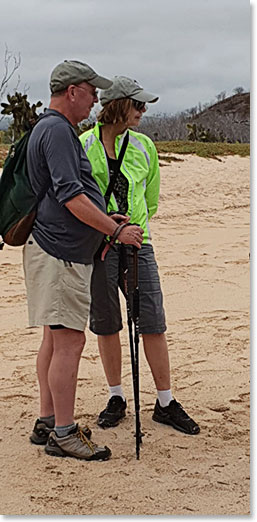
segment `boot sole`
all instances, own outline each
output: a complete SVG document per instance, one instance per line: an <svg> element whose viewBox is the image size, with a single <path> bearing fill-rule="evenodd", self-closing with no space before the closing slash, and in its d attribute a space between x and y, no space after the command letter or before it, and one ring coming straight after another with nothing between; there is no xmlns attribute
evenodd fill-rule
<svg viewBox="0 0 257 522"><path fill-rule="evenodd" d="M197 435L200 431L200 427L198 427L198 430L191 432L188 431L182 427L178 426L177 424L170 421L168 421L166 422L163 418L158 416L159 415L153 415L152 418L154 421L159 423L171 426L175 429L188 435Z"/></svg>

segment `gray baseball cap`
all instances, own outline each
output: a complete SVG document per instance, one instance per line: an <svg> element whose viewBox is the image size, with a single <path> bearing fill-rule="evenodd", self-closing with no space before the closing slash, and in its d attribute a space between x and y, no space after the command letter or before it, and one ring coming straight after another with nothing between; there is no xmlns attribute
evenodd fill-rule
<svg viewBox="0 0 257 522"><path fill-rule="evenodd" d="M112 81L104 77L98 75L88 64L75 60L63 60L65 61L57 65L54 69L51 74L50 83L50 89L52 94L65 89L72 84L76 85L83 82L86 82L95 87L102 89L107 89L112 85Z"/></svg>
<svg viewBox="0 0 257 522"><path fill-rule="evenodd" d="M106 90L100 93L100 101L102 105L104 105L113 100L125 98L130 98L142 102L149 103L153 103L158 101L159 97L153 94L147 92L141 87L137 81L132 79L125 76L116 76L110 80L112 80L112 86Z"/></svg>

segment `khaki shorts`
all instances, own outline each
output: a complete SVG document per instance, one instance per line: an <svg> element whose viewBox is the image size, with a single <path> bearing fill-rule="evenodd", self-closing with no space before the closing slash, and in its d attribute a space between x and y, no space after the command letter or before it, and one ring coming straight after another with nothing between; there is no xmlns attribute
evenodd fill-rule
<svg viewBox="0 0 257 522"><path fill-rule="evenodd" d="M48 254L40 247L31 235L25 245L23 251L23 262L27 292L29 323L30 327L42 325L62 325L68 328L83 331L86 326L90 308L91 297L90 296L90 284L92 269L92 264L87 265L65 261L56 258Z"/></svg>

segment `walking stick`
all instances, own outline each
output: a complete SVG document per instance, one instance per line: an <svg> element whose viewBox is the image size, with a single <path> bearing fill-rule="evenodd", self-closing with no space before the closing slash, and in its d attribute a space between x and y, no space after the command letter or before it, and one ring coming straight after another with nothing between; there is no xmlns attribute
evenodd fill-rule
<svg viewBox="0 0 257 522"><path fill-rule="evenodd" d="M142 441L142 439L139 410L140 412L139 393L139 299L138 276L138 249L135 247L133 247L133 310L134 332L134 350L135 348L134 357L134 389L135 405L136 427L136 456L139 460L140 448L140 444Z"/></svg>
<svg viewBox="0 0 257 522"><path fill-rule="evenodd" d="M127 319L129 334L130 348L132 371L133 385L135 409L136 429L136 456L139 461L140 449L140 443L142 443L142 436L139 411L140 411L139 394L139 300L138 277L138 251L136 247L133 247L133 318L129 299L128 282L128 266L126 252L126 247L122 245L121 249L124 283L124 292L126 300L127 315ZM134 337L133 334L133 321L134 323Z"/></svg>

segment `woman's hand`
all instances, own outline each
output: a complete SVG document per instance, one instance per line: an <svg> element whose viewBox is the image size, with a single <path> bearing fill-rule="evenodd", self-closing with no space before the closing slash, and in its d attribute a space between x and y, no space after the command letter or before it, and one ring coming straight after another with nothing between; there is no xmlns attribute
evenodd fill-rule
<svg viewBox="0 0 257 522"><path fill-rule="evenodd" d="M121 243L127 244L130 244L136 246L137 248L141 248L141 244L143 240L143 230L140 226L136 225L131 225L123 227L117 238Z"/></svg>

